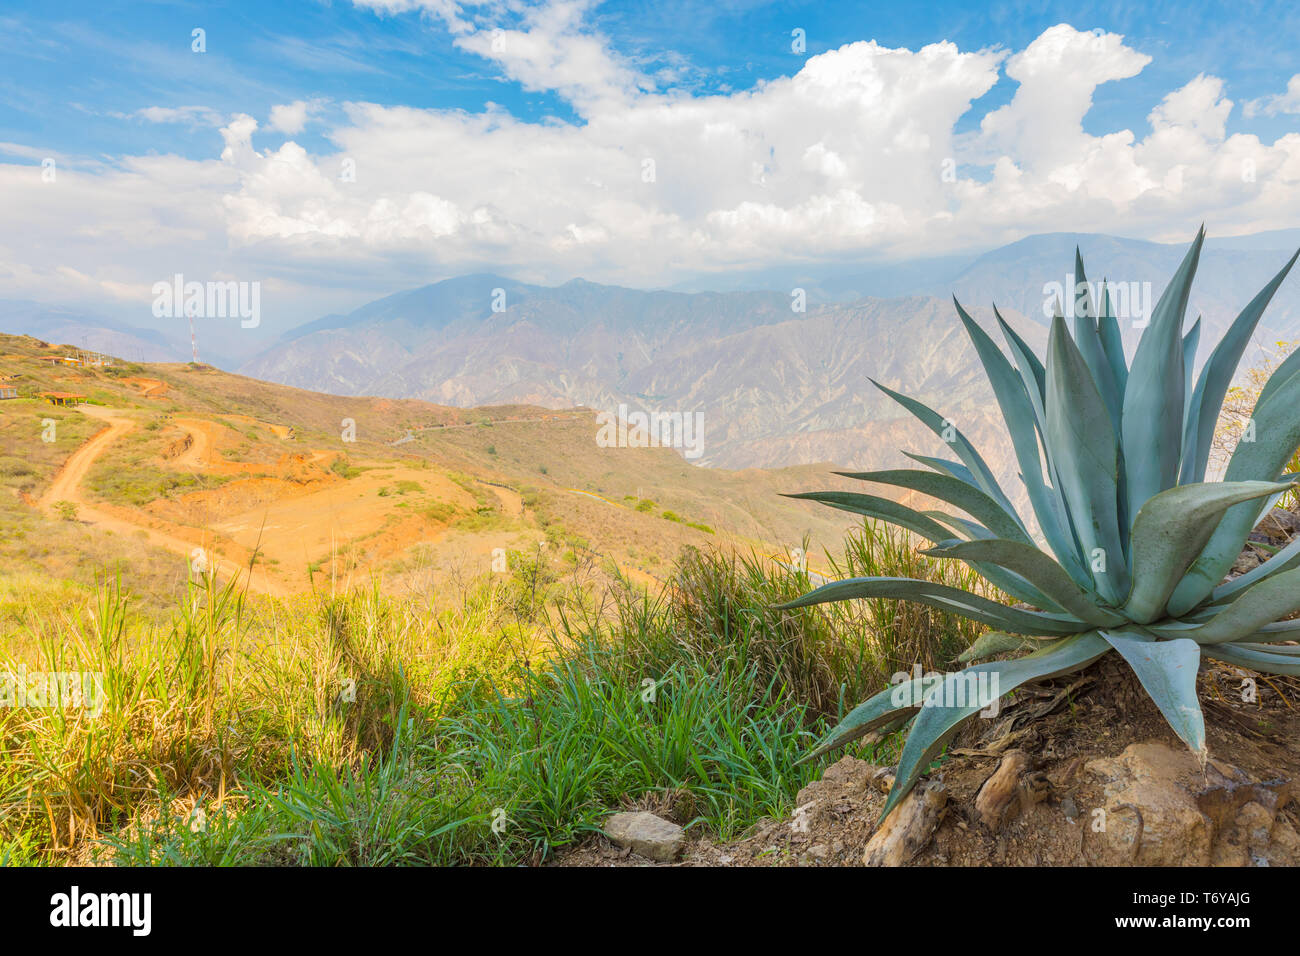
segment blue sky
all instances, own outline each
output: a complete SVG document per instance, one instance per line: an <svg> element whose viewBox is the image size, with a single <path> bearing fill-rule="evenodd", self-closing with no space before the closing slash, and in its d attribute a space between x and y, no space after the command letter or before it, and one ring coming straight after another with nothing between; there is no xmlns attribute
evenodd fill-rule
<svg viewBox="0 0 1300 956"><path fill-rule="evenodd" d="M475 111L494 101L523 119L577 118L561 96L523 90L478 56L456 48L447 29L417 14L388 15L346 3L282 2L172 3L168 2L6 2L0 21L0 141L46 145L61 152L117 155L140 151L143 122L121 119L146 107L202 104L223 112L267 112L275 103L312 98ZM1153 101L1203 71L1225 78L1230 95L1245 101L1278 92L1278 78L1296 68L1300 29L1300 6L1289 3L995 3L977 11L968 3L691 2L692 0L603 3L590 19L619 52L650 69L677 69L677 88L697 93L750 89L758 82L790 74L800 58L790 50L792 29L804 28L809 56L864 38L913 49L944 39L966 48L1021 48L1048 27L1061 22L1122 33L1132 46L1156 58L1142 75L1101 88L1083 127L1093 134L1118 125L1140 128ZM200 159L221 142L215 130L179 127L148 131L150 148ZM1296 125L1285 116L1243 118L1239 113L1228 128L1278 136ZM979 106L1002 105L1015 86L1004 77ZM208 53L191 53L191 29L206 29ZM976 124L979 112L963 117L962 129ZM518 15L503 14L500 23L518 22Z"/></svg>
<svg viewBox="0 0 1300 956"><path fill-rule="evenodd" d="M1288 3L1124 4L801 3L557 0L337 0L331 3L9 2L0 16L0 297L78 304L136 319L147 309L152 285L177 273L262 282L271 331L446 276L484 270L545 283L576 277L653 288L790 266L834 272L900 259L983 250L1041 231L1094 231L1166 241L1186 240L1203 220L1217 236L1296 226L1300 218L1300 13ZM204 30L205 53L192 51L193 29ZM793 30L807 38L804 52L791 50Z"/></svg>

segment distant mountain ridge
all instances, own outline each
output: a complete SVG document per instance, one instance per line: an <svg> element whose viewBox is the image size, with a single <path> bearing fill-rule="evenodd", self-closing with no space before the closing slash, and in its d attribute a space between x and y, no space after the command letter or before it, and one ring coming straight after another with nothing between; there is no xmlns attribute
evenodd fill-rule
<svg viewBox="0 0 1300 956"><path fill-rule="evenodd" d="M330 315L297 330L240 368L254 377L342 393L416 398L460 406L509 403L700 412L705 418L705 464L766 467L830 460L861 468L903 463L897 447L941 453L943 446L870 384L872 378L926 401L992 450L989 455L1012 473L992 397L951 305L954 293L981 323L991 328L993 303L1039 349L1047 327L1044 287L1071 274L1076 244L1082 248L1089 279L1150 283L1154 302L1186 251L1186 246L1091 235L1062 233L1027 237L964 263L951 258L934 261L955 275L922 283L911 273L900 274L894 287L923 286L914 294L827 302L836 290L820 287L803 312L794 311L796 290L712 292L644 291L575 280L551 288L487 274L460 277L382 298L345 315ZM1188 318L1203 314L1212 339L1284 264L1296 230L1206 243ZM1264 343L1300 331L1300 281L1291 277L1279 292L1259 336Z"/></svg>
<svg viewBox="0 0 1300 956"><path fill-rule="evenodd" d="M700 463L733 467L769 467L832 460L859 469L905 462L897 447L942 453L942 445L870 384L872 377L931 404L986 446L990 458L1009 463L993 400L951 306L954 295L988 328L993 304L1039 349L1046 334L1045 286L1066 281L1079 245L1091 280L1150 282L1153 302L1185 253L1187 246L1088 234L1054 233L1028 237L977 256L957 256L812 274L797 267L779 271L792 284L766 291L638 290L574 279L557 286L531 284L489 273L461 276L380 298L348 313L327 315L290 331L237 370L257 378L343 395L418 398L445 405L526 404L701 413L705 424L705 450ZM1204 342L1213 340L1300 245L1300 228L1207 241L1189 307L1189 320L1204 315ZM187 341L30 303L0 303L0 328L146 360L188 357ZM1259 344L1300 337L1300 280L1292 275L1280 289L1256 337ZM1138 330L1123 324L1130 346Z"/></svg>

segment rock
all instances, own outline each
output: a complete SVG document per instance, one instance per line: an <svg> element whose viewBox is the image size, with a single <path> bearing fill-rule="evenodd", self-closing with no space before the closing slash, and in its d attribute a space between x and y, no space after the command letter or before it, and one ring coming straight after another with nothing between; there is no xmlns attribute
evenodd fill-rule
<svg viewBox="0 0 1300 956"><path fill-rule="evenodd" d="M1262 563L1256 552L1252 548L1248 548L1239 555L1230 569L1232 574L1237 575L1242 574L1253 569Z"/></svg>
<svg viewBox="0 0 1300 956"><path fill-rule="evenodd" d="M647 811L614 813L606 821L603 828L604 835L616 845L627 848L640 855L661 862L672 862L682 854L685 842L685 832L682 827Z"/></svg>
<svg viewBox="0 0 1300 956"><path fill-rule="evenodd" d="M1273 865L1289 865L1294 866L1300 864L1300 836L1292 825L1285 819L1279 818L1275 823L1271 833L1271 842L1266 855Z"/></svg>
<svg viewBox="0 0 1300 956"><path fill-rule="evenodd" d="M1290 783L1284 780L1254 781L1241 769L1211 758L1203 765L1190 751L1152 742L1131 745L1118 757L1090 761L1084 769L1103 783L1105 832L1089 835L1097 862L1116 864L1205 866L1294 865L1300 861L1300 839L1279 809L1291 799Z"/></svg>
<svg viewBox="0 0 1300 956"><path fill-rule="evenodd" d="M1130 745L1119 757L1091 760L1084 771L1102 780L1104 790L1104 830L1093 834L1101 862L1115 864L1207 866L1211 861L1211 820L1201 811L1193 794L1194 779L1202 776L1199 760L1188 750L1175 751L1161 743L1150 742ZM1097 817L1087 813L1086 825L1092 828Z"/></svg>
<svg viewBox="0 0 1300 956"><path fill-rule="evenodd" d="M836 784L854 789L865 789L868 782L881 768L862 760L846 755L827 767L819 781L813 783L800 792L796 802L801 804L807 802L804 795L810 790L817 788L817 784Z"/></svg>
<svg viewBox="0 0 1300 956"><path fill-rule="evenodd" d="M1280 507L1275 507L1262 519L1257 524L1257 528L1267 534L1274 539L1286 541L1300 532L1300 515Z"/></svg>
<svg viewBox="0 0 1300 956"><path fill-rule="evenodd" d="M1022 812L1034 804L1042 801L1047 796L1047 782L1044 776L1033 772L1030 758L1023 751L1013 750L1005 754L997 768L981 787L975 801L976 812L990 831L996 834Z"/></svg>
<svg viewBox="0 0 1300 956"><path fill-rule="evenodd" d="M875 776L882 768L850 756L844 756L826 769L820 779L811 782L797 793L789 827L797 837L821 829L836 815L858 810L863 802Z"/></svg>
<svg viewBox="0 0 1300 956"><path fill-rule="evenodd" d="M1072 823L1078 820L1080 813L1076 802L1072 795L1068 794L1061 800L1061 808L1067 820Z"/></svg>
<svg viewBox="0 0 1300 956"><path fill-rule="evenodd" d="M1267 850L1271 842L1271 832L1274 826L1275 813L1254 802L1244 805L1236 818L1235 823L1249 850L1256 853L1261 853Z"/></svg>
<svg viewBox="0 0 1300 956"><path fill-rule="evenodd" d="M894 784L896 775L893 767L877 767L870 778L870 785L879 792L887 795L891 790Z"/></svg>
<svg viewBox="0 0 1300 956"><path fill-rule="evenodd" d="M948 793L942 781L933 780L916 786L885 820L868 842L863 852L863 864L867 866L901 866L915 857L929 841L942 818L948 801Z"/></svg>

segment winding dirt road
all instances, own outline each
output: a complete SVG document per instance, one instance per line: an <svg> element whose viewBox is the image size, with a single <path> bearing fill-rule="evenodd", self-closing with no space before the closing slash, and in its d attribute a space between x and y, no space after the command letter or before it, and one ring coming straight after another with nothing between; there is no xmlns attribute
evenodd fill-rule
<svg viewBox="0 0 1300 956"><path fill-rule="evenodd" d="M137 535L142 532L149 543L191 560L197 547L211 553L212 537L195 528L192 532L198 540L187 540L177 534L159 527L167 523L140 515L140 520L129 520L121 514L127 509L108 508L91 501L84 493L82 485L90 469L98 458L117 440L135 427L135 421L113 415L115 410L82 404L77 411L105 422L106 426L70 455L38 502L40 509L53 517L56 503L64 501L76 504L78 520L104 530L110 530L123 535ZM249 580L245 572L249 590L275 596L285 596L290 593L283 585L265 573L254 573ZM242 574L245 568L236 569L229 559L219 563L219 574Z"/></svg>

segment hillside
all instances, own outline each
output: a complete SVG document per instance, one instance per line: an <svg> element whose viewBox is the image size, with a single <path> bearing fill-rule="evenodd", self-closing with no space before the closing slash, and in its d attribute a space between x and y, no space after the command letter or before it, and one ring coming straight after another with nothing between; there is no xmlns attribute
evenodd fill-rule
<svg viewBox="0 0 1300 956"><path fill-rule="evenodd" d="M378 574L386 589L434 594L446 583L499 569L502 555L540 554L560 572L616 573L653 587L685 545L721 544L782 555L803 544L835 546L851 522L834 511L781 497L780 493L850 485L824 465L767 471L698 469L671 448L599 447L595 411L510 405L463 409L417 401L334 396L261 382L205 366L121 363L110 367L67 367L60 358L73 350L27 338L0 336L0 372L21 396L0 404L0 478L9 493L0 497L0 571L90 583L95 573L118 565L132 585L161 597L182 585L196 556L217 555L227 574L252 565L252 590L281 596ZM80 393L87 403L58 409L38 397L45 391Z"/></svg>
<svg viewBox="0 0 1300 956"><path fill-rule="evenodd" d="M903 411L871 386L872 378L936 403L978 442L995 450L1001 435L987 412L991 400L950 302L924 296L897 300L868 299L849 305L811 306L806 314L792 314L789 295L778 293L650 293L574 281L557 288L514 284L493 275L452 280L385 299L345 316L333 316L305 328L243 368L260 378L340 392L404 396L460 406L525 403L557 408L579 405L700 414L704 427L703 463L727 467L770 467L833 460L858 469L902 464L898 439L914 429ZM505 312L492 312L493 289L505 289ZM1039 326L1022 321L1032 342L1042 344ZM993 323L991 309L972 310L986 327Z"/></svg>

